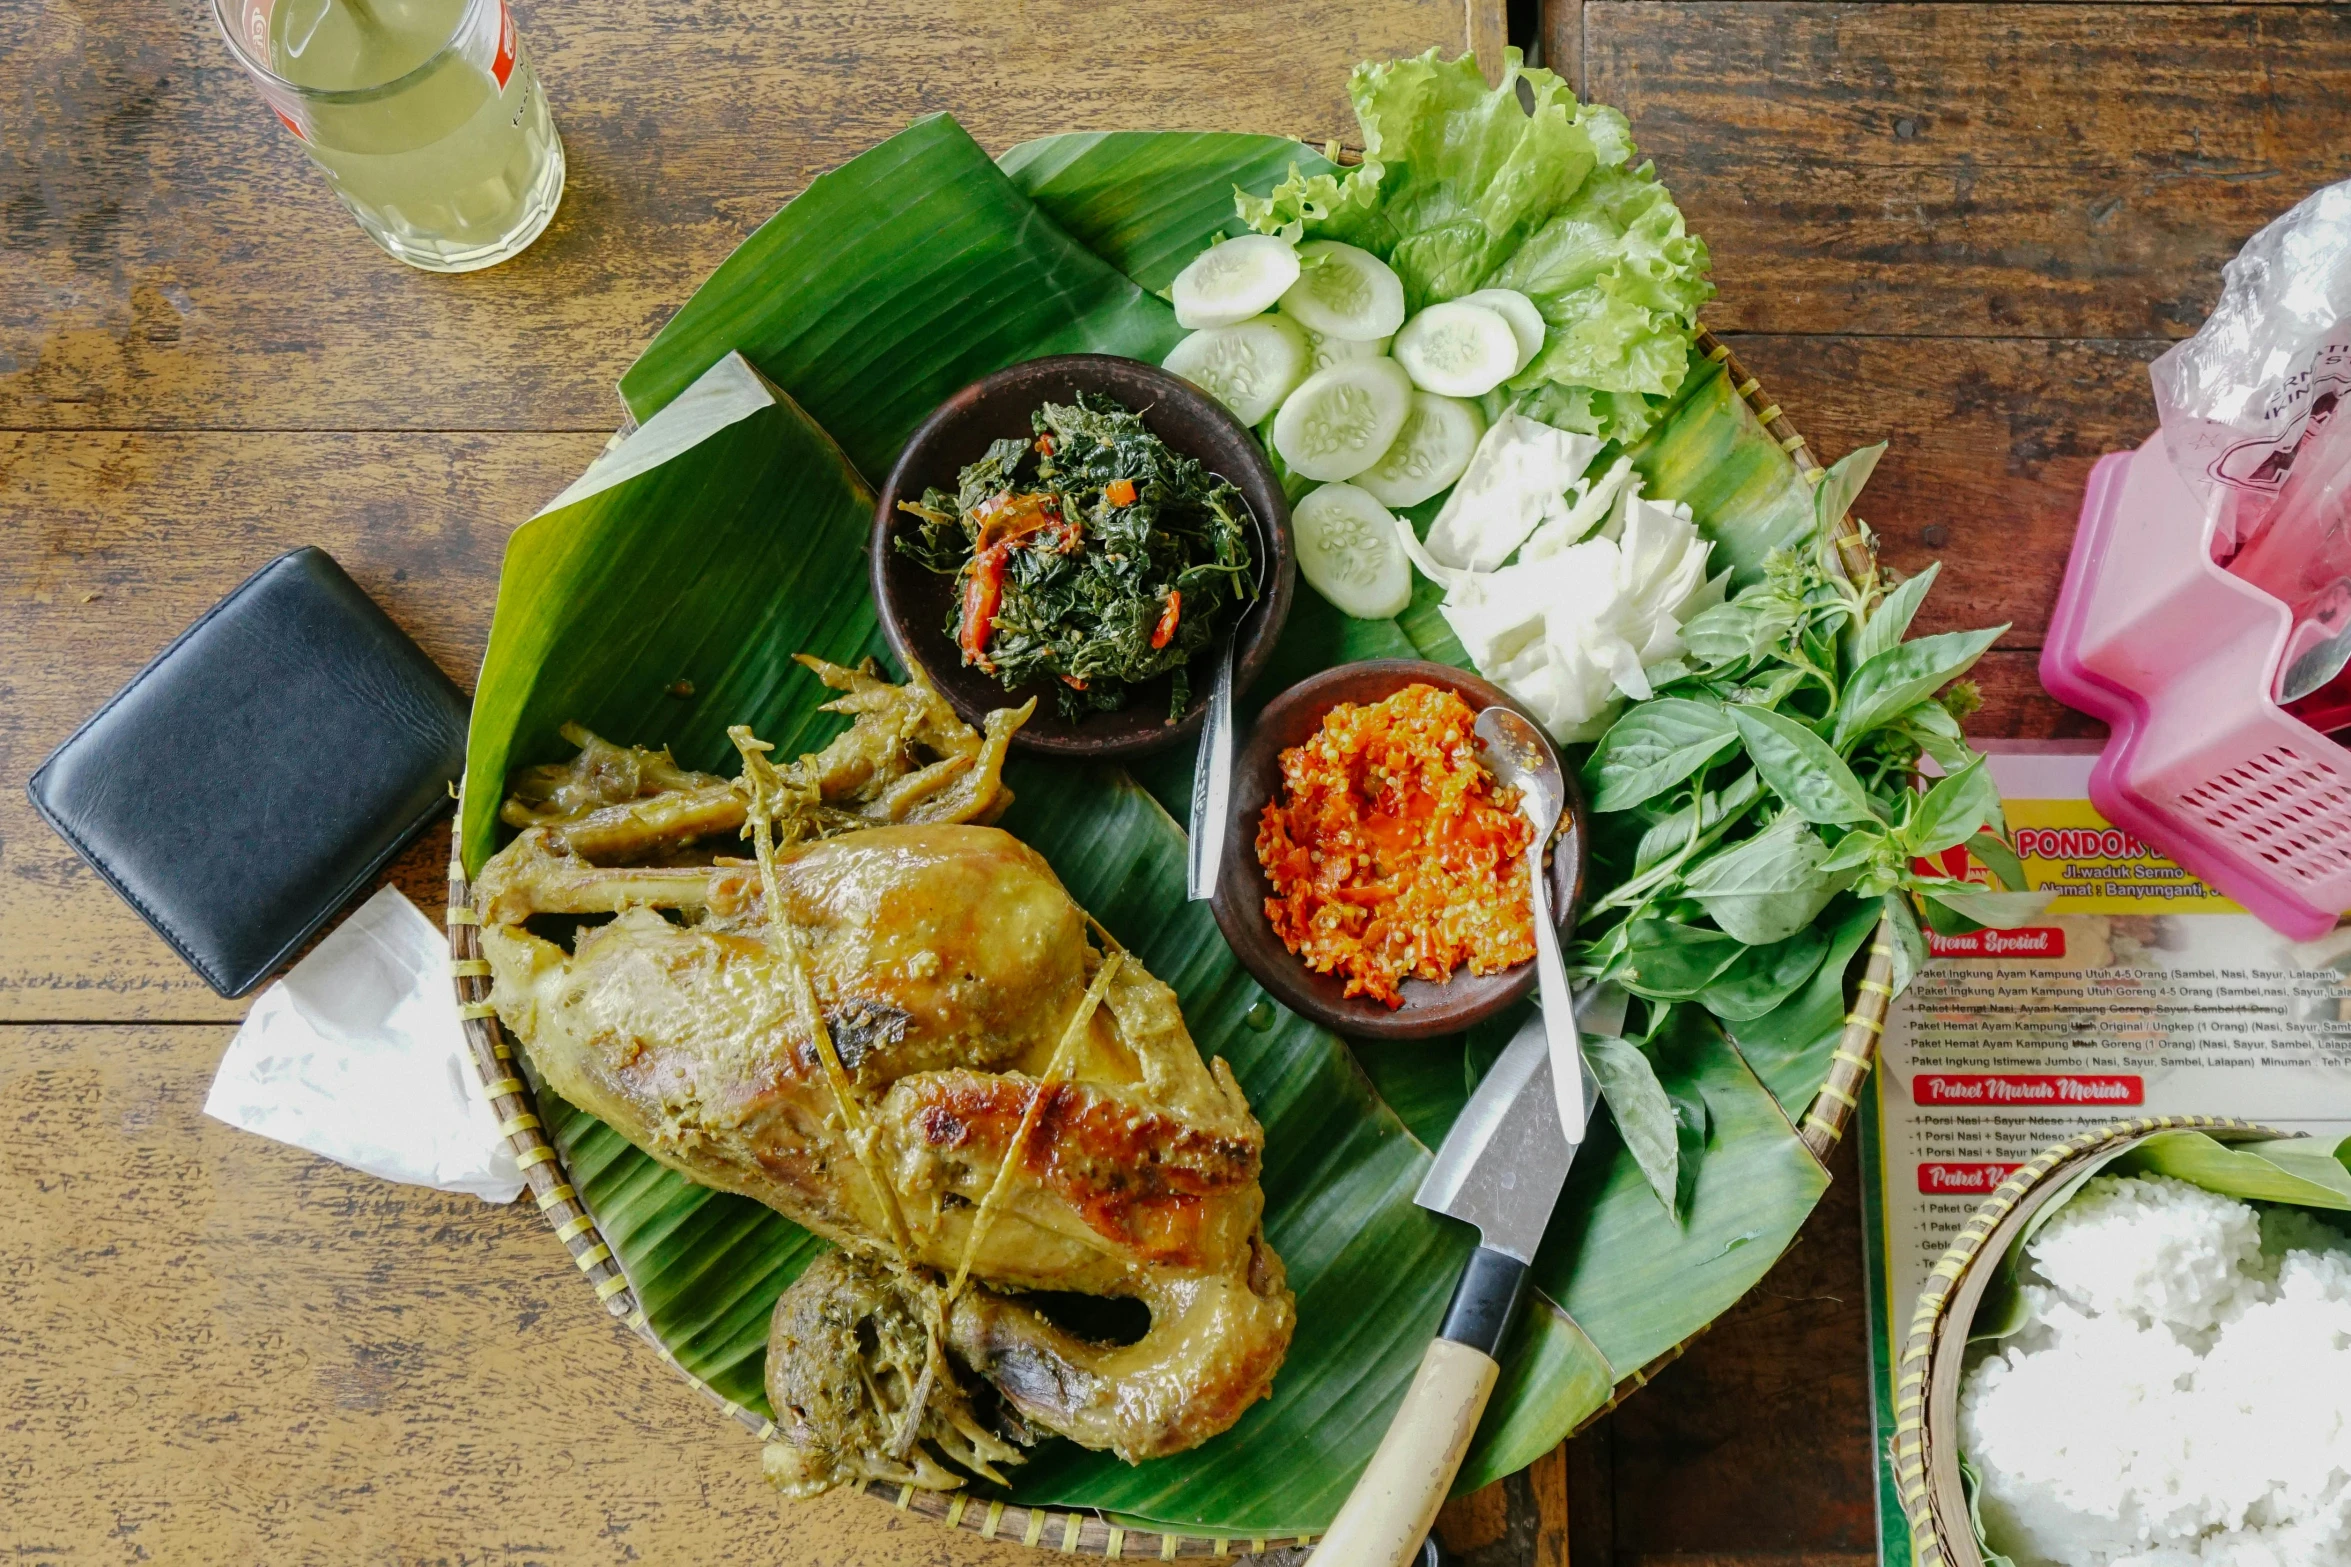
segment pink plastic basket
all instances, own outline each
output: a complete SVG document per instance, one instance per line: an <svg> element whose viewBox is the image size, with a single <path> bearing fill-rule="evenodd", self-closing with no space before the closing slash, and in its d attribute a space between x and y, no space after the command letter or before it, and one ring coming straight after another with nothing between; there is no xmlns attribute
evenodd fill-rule
<svg viewBox="0 0 2351 1567"><path fill-rule="evenodd" d="M2328 931L2351 902L2351 753L2277 706L2270 695L2291 624L2288 607L2211 562L2209 521L2173 467L2157 435L2135 452L2108 454L2093 469L2064 583L2040 663L2041 678L2052 695L2109 723L2113 735L2090 776L2091 802L2113 823L2134 833L2286 935L2307 941Z"/></svg>

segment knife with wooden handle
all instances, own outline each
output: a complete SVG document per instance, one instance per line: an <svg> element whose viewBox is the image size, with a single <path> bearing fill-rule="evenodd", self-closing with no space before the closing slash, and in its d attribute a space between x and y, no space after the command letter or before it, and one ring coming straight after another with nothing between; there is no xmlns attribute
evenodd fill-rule
<svg viewBox="0 0 2351 1567"><path fill-rule="evenodd" d="M1528 1268L1583 1138L1569 1141L1559 1116L1544 1018L1531 1016L1480 1083L1452 1127L1414 1199L1419 1205L1475 1225L1480 1234L1438 1330L1379 1447L1312 1556L1318 1567L1403 1567L1415 1558L1454 1480L1499 1373L1498 1357L1521 1302ZM1582 1069L1586 1118L1599 1093L1587 1065Z"/></svg>

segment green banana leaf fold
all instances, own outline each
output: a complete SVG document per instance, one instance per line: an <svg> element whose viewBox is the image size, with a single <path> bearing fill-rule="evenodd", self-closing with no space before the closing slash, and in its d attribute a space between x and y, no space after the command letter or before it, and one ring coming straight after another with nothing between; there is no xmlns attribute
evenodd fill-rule
<svg viewBox="0 0 2351 1567"><path fill-rule="evenodd" d="M990 370L1045 354L1090 350L1157 359L1181 334L1156 290L1233 218L1235 189L1262 195L1292 171L1328 172L1312 150L1272 137L1201 133L1071 135L1027 143L992 161L950 117L932 116L813 182L714 273L622 378L636 428L510 541L476 701L462 813L469 874L498 846L496 811L510 769L567 754L557 728L574 720L614 740L671 747L683 765L732 772L725 726L746 722L788 754L817 746L835 725L796 651L845 662L880 651L864 560L875 480L935 403ZM1309 1534L1325 1526L1379 1441L1476 1237L1410 1200L1445 1128L1517 1019L1430 1046L1353 1047L1269 1002L1183 889L1186 758L1127 772L1022 759L1006 773L1017 800L1003 825L1040 849L1074 896L1176 990L1199 1048L1230 1062L1266 1131L1267 1228L1298 1294L1299 1332L1270 1398L1199 1450L1134 1466L1057 1439L1011 1473L1009 1501L1098 1510L1132 1524L1230 1536ZM1707 1026L1659 1043L1656 1067L1669 1093L1704 1106L1705 1147L1685 1213L1668 1212L1603 1117L1594 1126L1534 1266L1535 1294L1459 1483L1464 1490L1524 1466L1607 1402L1617 1386L1737 1301L1785 1249L1828 1181L1790 1124L1825 1067L1823 990L1757 1022L1760 1059ZM683 1368L743 1407L761 1409L768 1309L823 1244L765 1207L689 1184L574 1107L543 1094L542 1117L658 1333ZM1760 560L1804 502L1802 480L1712 365L1695 354L1675 400L1633 453L1654 493L1689 499L1732 563ZM1308 672L1351 658L1418 654L1464 662L1434 610L1419 605L1397 621L1351 622L1305 591L1260 698Z"/></svg>

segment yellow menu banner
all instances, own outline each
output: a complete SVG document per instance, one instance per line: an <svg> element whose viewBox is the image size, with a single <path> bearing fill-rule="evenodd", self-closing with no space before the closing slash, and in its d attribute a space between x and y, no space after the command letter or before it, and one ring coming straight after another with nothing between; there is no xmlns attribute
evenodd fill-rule
<svg viewBox="0 0 2351 1567"><path fill-rule="evenodd" d="M2199 881L2181 866L2126 831L2108 824L2086 798L2009 798L2004 804L2013 841L2025 870L2029 890L2057 893L2050 914L2243 913L2241 906Z"/></svg>

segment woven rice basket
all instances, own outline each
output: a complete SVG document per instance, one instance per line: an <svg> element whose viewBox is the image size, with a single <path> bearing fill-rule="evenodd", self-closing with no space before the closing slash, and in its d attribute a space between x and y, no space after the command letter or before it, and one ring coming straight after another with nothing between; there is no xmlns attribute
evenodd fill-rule
<svg viewBox="0 0 2351 1567"><path fill-rule="evenodd" d="M2003 1259L2037 1211L2088 1161L2125 1151L2159 1132L2194 1129L2224 1143L2277 1138L2286 1134L2246 1121L2196 1116L2161 1116L2114 1122L2057 1144L2015 1171L1978 1207L1932 1272L1916 1304L1909 1336L1897 1366L1895 1396L1897 1427L1892 1449L1897 1488L1912 1537L1914 1567L1985 1567L1961 1481L1957 1424L1960 1384L1972 1320Z"/></svg>
<svg viewBox="0 0 2351 1567"><path fill-rule="evenodd" d="M776 1434L773 1422L730 1401L684 1370L654 1333L614 1255L569 1180L560 1156L541 1130L533 1099L489 1002L490 979L459 849L453 837L448 889L448 925L457 998L475 1064L537 1205L601 1304L730 1417L762 1441ZM1057 1511L874 1482L867 1492L899 1508L990 1538L1108 1559L1204 1559L1312 1543L1313 1536L1237 1537L1124 1529L1091 1512ZM1844 1132L1873 1059L1889 1005L1892 964L1891 934L1881 925L1873 941L1845 1030L1825 1080L1798 1128L1804 1145L1824 1163ZM1823 469L1776 403L1711 332L1698 332L1700 351L1723 365L1734 389L1811 483ZM1874 560L1874 543L1859 519L1848 517L1837 544L1848 573L1859 576ZM1686 1340L1618 1382L1610 1401L1583 1424L1595 1422L1682 1353Z"/></svg>

